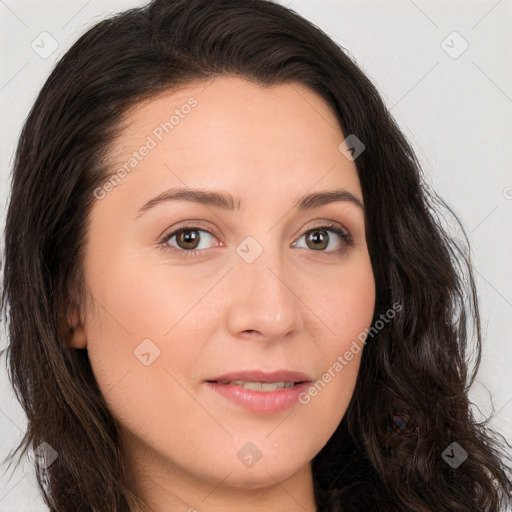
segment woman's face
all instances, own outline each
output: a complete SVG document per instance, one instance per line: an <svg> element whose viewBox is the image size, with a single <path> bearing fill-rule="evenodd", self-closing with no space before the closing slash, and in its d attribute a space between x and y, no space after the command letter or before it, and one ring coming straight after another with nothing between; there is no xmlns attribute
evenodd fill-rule
<svg viewBox="0 0 512 512"><path fill-rule="evenodd" d="M294 83L264 88L236 76L224 76L209 83L196 83L137 105L111 150L111 169L118 177L95 193L86 246L85 273L88 296L83 330L78 328L72 345L87 348L97 382L128 443L134 473L164 487L172 482L186 482L179 492L186 494L194 481L211 490L220 483L246 489L262 488L300 474L309 475L310 461L324 446L342 419L353 393L360 362L361 351L343 365L335 365L372 320L375 296L374 279L366 242L362 193L354 163L338 147L345 137L329 107L318 95ZM250 390L262 382L294 382L322 380L315 396L306 393L310 386L272 390ZM342 194L309 199L308 195L336 191ZM193 193L205 193L203 199L195 200ZM219 380L242 381L228 384Z"/></svg>

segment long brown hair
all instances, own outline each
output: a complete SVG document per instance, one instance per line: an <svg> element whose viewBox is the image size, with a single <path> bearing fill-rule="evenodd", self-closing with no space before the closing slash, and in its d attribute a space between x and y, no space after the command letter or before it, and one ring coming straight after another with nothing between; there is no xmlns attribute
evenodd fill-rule
<svg viewBox="0 0 512 512"><path fill-rule="evenodd" d="M119 427L108 409L91 370L87 351L67 348L69 307L84 300L83 260L87 236L87 220L95 201L94 191L109 178L106 157L124 116L133 105L179 86L229 73L245 77L263 85L294 83L305 85L324 99L333 110L345 135L354 134L365 144L365 151L355 160L366 209L367 240L377 288L374 323L397 302L404 309L370 339L363 353L357 384L349 408L331 439L312 462L318 511L363 512L378 510L428 512L497 512L512 501L511 465L497 434L474 418L467 393L480 363L481 337L477 298L469 257L451 240L435 211L445 203L425 185L417 158L370 81L340 47L323 32L291 10L267 0L155 0L143 8L132 9L98 23L85 33L60 60L39 93L23 128L16 153L5 235L5 260L2 311L10 334L7 352L10 380L29 421L26 434L13 456L46 443L59 455L46 469L36 464L37 478L45 501L53 512L126 512L141 504L125 485L126 464L119 440ZM455 469L441 455L455 442L469 457Z"/></svg>

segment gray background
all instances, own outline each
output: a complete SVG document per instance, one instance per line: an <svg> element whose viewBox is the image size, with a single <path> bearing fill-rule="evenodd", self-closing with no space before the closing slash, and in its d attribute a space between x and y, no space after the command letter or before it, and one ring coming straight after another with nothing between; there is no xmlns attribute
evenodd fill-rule
<svg viewBox="0 0 512 512"><path fill-rule="evenodd" d="M489 413L493 402L496 415L491 425L508 438L512 439L512 341L509 336L512 308L512 238L508 232L512 215L512 67L512 40L507 31L512 24L512 0L473 1L423 0L367 1L281 0L317 25L348 50L376 85L419 157L429 182L445 199L461 219L470 239L482 313L485 342L481 370L470 394L476 403L475 414L478 419ZM8 182L14 148L24 119L55 62L88 27L114 12L141 5L146 2L111 0L76 0L42 1L0 0L0 19L2 39L0 91L2 130L0 140L0 221L3 228L9 188ZM47 511L36 489L33 472L26 463L10 477L0 467L0 512ZM0 411L0 458L4 458L20 439L26 424L25 417L10 388L2 359L0 375L2 381Z"/></svg>

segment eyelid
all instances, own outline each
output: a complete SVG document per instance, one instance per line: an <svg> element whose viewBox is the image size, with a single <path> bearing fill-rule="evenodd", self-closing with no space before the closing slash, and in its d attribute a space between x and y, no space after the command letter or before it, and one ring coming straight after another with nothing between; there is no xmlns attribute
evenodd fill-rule
<svg viewBox="0 0 512 512"><path fill-rule="evenodd" d="M217 239L219 238L215 231L211 227L207 226L200 221L193 221L188 221L188 223L182 226L173 228L172 230L166 234L162 235L159 239L158 245L162 247L165 250L176 251L181 254L186 253L185 255L189 255L205 251L205 249L196 249L186 250L168 246L168 241L181 231L193 230L197 228L200 228L196 230L205 231L213 237ZM216 247L223 246L222 241Z"/></svg>
<svg viewBox="0 0 512 512"><path fill-rule="evenodd" d="M184 225L176 228L161 237L158 245L164 248L164 250L168 250L189 256L206 251L206 249L195 249L187 250L169 246L168 243L170 239L177 235L180 231L195 230L195 229L206 232L215 238L219 238L213 229L208 227L200 221L190 220ZM312 231L323 229L333 231L341 240L344 244L350 247L355 245L354 239L348 230L341 223L327 220L317 220L315 225L303 231L298 240ZM343 249L335 249L337 250L325 251L320 250L315 252L330 254L339 252ZM223 246L222 242L215 247ZM292 242L295 245L297 241Z"/></svg>
<svg viewBox="0 0 512 512"><path fill-rule="evenodd" d="M323 220L325 221L316 221L320 223L305 230L299 238L299 239L311 232L324 230L333 232L341 239L342 243L346 246L351 247L355 246L355 242L350 233L342 224L338 222L329 221ZM344 249L342 248L334 250L328 251L312 251L316 252L328 254L334 254L338 253ZM293 242L294 246L297 242Z"/></svg>

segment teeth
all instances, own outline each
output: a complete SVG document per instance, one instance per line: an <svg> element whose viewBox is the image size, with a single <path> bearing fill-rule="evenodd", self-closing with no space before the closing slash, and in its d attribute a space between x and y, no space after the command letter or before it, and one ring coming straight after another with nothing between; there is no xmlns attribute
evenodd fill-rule
<svg viewBox="0 0 512 512"><path fill-rule="evenodd" d="M240 386L246 389L260 391L272 391L281 388L290 388L294 386L294 382L283 382L285 381L269 383L265 382L244 382L240 380L236 380L234 381L218 381L224 384L231 384L236 386Z"/></svg>

